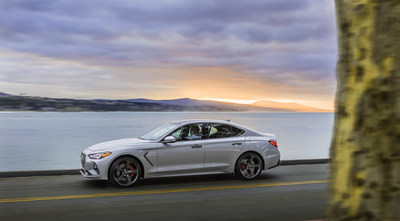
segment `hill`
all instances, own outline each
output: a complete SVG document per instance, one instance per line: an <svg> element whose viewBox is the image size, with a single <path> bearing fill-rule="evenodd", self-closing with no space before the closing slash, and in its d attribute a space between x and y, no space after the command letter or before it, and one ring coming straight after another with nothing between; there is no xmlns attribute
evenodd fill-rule
<svg viewBox="0 0 400 221"><path fill-rule="evenodd" d="M134 99L117 100L103 99L86 100L82 99L51 98L45 97L22 96L12 95L0 92L0 111L86 111L252 111L275 112L295 112L299 111L304 112L326 112L326 110L319 109L299 104L291 103L284 103L268 101L262 101L256 102L250 105L216 101L206 100L200 100L185 98L166 100L154 100L142 98Z"/></svg>
<svg viewBox="0 0 400 221"><path fill-rule="evenodd" d="M280 108L291 111L304 112L333 112L330 110L326 110L304 105L296 103L291 103L277 102L266 100L260 100L262 101L258 101L251 104L252 106L268 108Z"/></svg>

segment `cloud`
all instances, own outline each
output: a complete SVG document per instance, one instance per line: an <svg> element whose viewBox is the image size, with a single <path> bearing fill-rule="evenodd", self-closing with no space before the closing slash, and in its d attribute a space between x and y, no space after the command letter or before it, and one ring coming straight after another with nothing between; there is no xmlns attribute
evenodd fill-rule
<svg viewBox="0 0 400 221"><path fill-rule="evenodd" d="M28 54L31 59L48 59L46 66L32 64L24 66L24 73L29 72L31 77L23 76L7 69L2 72L0 80L4 82L46 79L54 85L55 82L76 82L75 77L81 76L82 81L75 84L89 85L85 88L99 91L104 86L98 76L108 75L117 84L126 85L122 80L128 76L132 79L139 79L144 85L159 84L158 79L166 74L176 77L174 73L182 74L181 69L187 70L184 78L195 79L199 67L208 68L222 68L227 71L226 80L246 77L250 81L261 82L266 85L275 84L302 89L318 84L326 86L334 85L334 68L336 61L336 34L333 2L329 0L314 1L310 0L250 0L246 1L238 0L162 0L132 1L120 0L112 1L104 0L88 1L66 0L17 0L0 2L0 49L5 53L13 53L14 59L24 60ZM325 93L332 97L334 92L334 87L329 87L333 89ZM173 85L171 90L185 86ZM137 89L138 94L144 94L144 90ZM146 76L136 76L140 73L146 73ZM59 66L59 62L69 63ZM124 91L121 85L120 92Z"/></svg>

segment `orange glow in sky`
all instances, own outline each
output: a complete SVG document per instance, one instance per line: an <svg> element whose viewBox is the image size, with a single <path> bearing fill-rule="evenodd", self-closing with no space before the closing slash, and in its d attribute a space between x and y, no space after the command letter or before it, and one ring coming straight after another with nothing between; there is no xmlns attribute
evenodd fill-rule
<svg viewBox="0 0 400 221"><path fill-rule="evenodd" d="M103 1L89 1L82 5L79 1L52 1L51 6L39 1L22 0L18 1L5 1L8 9L2 11L0 46L0 92L44 97L98 99L132 99L136 98L163 99L192 98L249 104L263 100L300 104L333 111L336 86L335 69L337 58L337 38L334 1L305 1L301 0L285 1L233 1L227 4L223 1L166 1L162 0L129 2L123 1L116 5ZM22 13L24 19L18 19Z"/></svg>

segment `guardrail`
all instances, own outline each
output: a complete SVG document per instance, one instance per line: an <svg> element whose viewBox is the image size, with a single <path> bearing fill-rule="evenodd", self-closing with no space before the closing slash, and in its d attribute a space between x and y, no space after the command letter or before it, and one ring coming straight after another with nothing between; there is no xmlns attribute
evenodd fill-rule
<svg viewBox="0 0 400 221"><path fill-rule="evenodd" d="M80 169L69 169L67 170L54 170L32 171L14 171L0 172L0 178L25 177L36 176L50 176L71 175L79 175L80 173ZM281 161L280 166L298 165L311 164L326 164L330 162L330 159L303 159L301 160L285 160Z"/></svg>

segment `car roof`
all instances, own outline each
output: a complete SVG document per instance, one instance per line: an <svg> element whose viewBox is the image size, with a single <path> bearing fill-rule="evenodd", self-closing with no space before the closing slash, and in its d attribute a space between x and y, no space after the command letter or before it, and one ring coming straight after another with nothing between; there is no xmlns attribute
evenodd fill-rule
<svg viewBox="0 0 400 221"><path fill-rule="evenodd" d="M173 122L181 125L191 123L215 123L228 124L233 126L237 126L243 128L245 127L231 122L229 121L231 120L222 120L204 119L187 119L183 120L173 121Z"/></svg>
<svg viewBox="0 0 400 221"><path fill-rule="evenodd" d="M230 120L223 120L205 119L186 119L184 120L172 121L172 123L176 123L180 126L187 124L196 123L219 123L229 125L245 130L248 135L256 135L257 137L261 133L254 130L244 126L234 123L230 122Z"/></svg>

